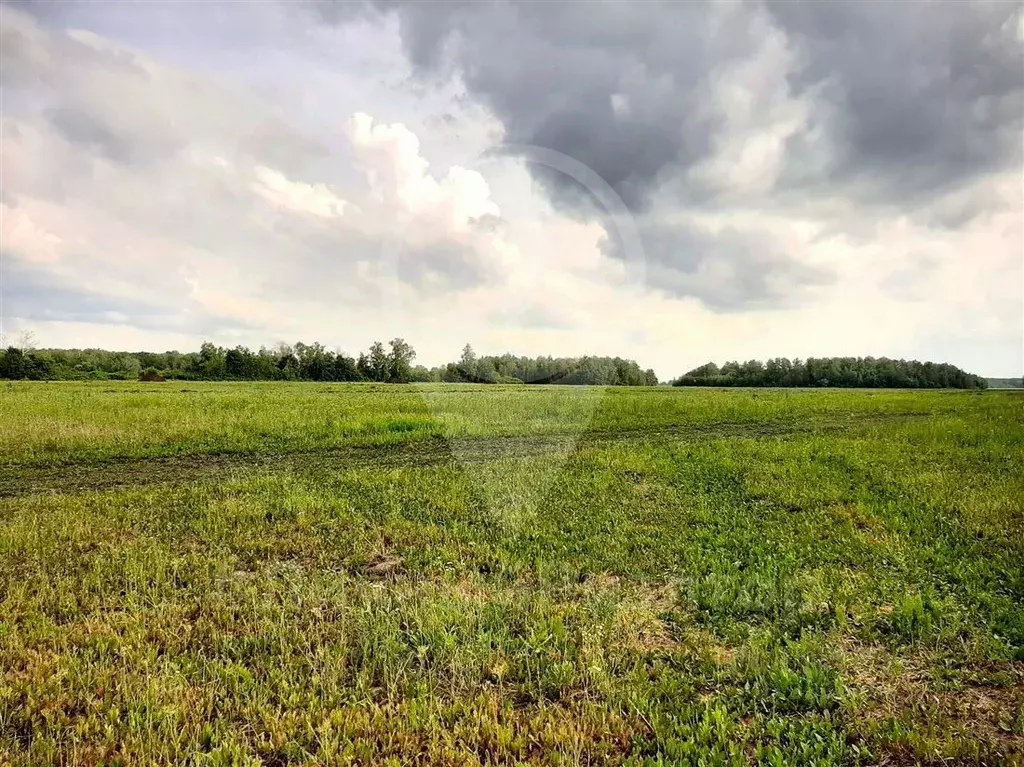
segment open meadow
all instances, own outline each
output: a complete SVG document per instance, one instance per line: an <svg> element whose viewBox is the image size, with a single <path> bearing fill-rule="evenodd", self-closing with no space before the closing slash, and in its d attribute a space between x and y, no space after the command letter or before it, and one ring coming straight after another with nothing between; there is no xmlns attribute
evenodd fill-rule
<svg viewBox="0 0 1024 767"><path fill-rule="evenodd" d="M365 384L359 383L0 383L0 765L411 765L420 764L683 765L1024 764L1024 393L1002 392Z"/></svg>

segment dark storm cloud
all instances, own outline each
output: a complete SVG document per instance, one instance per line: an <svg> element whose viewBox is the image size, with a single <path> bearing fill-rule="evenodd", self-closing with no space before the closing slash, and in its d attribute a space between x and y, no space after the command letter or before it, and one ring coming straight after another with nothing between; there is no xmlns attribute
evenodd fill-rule
<svg viewBox="0 0 1024 767"><path fill-rule="evenodd" d="M807 209L821 202L847 213L825 225L869 229L879 209L898 209L926 224L957 228L982 214L987 206L972 194L949 195L992 172L1020 168L1024 80L1015 6L1003 3L768 2L744 4L573 2L419 3L384 0L373 4L349 5L338 18L336 6L315 5L326 19L341 23L372 8L397 15L403 47L416 72L423 78L459 75L470 98L487 106L502 124L507 145L534 145L566 155L598 173L637 218L649 263L648 282L672 294L696 296L714 308L735 309L785 302L802 287L830 281L830 275L739 231L712 234L664 223L677 209L720 207L738 199L754 209ZM786 140L778 179L752 195L728 175L716 180L698 172L711 159L728 167L739 158L718 154L770 129L769 116L779 104L800 102L806 110L807 123ZM528 163L528 170L561 212L593 220L607 216L588 190L564 173L539 163ZM728 110L739 87L750 124L738 128ZM773 55L771 45L779 38L792 57ZM611 242L605 253L620 258L619 247ZM716 283L710 274L733 275Z"/></svg>
<svg viewBox="0 0 1024 767"><path fill-rule="evenodd" d="M740 15L717 20L724 27L718 36L710 35L713 19L695 3L645 3L641 13L628 4L552 3L377 3L378 9L397 13L406 55L421 75L446 74L450 64L458 71L470 95L490 107L503 124L507 143L533 145L563 153L593 169L635 210L643 209L663 172L687 168L707 155L718 118L707 107L707 65L711 60L739 57L755 43L749 19ZM584 199L577 184L568 176L534 165L530 172L564 208L574 208ZM334 5L316 4L322 15L333 21Z"/></svg>
<svg viewBox="0 0 1024 767"><path fill-rule="evenodd" d="M1007 3L770 2L767 8L800 54L801 63L790 79L797 94L815 94L819 106L812 130L824 129L832 152L820 163L806 163L811 139L807 133L796 137L790 145L791 170L786 180L790 185L859 184L851 192L905 204L907 195L927 198L987 172L1020 167L1022 117L1024 113L1024 48L1017 36L1020 5Z"/></svg>
<svg viewBox="0 0 1024 767"><path fill-rule="evenodd" d="M774 2L736 7L695 3L556 3L378 2L376 8L397 13L404 47L412 64L423 74L445 73L448 65L460 74L470 95L488 105L502 122L508 142L536 145L561 152L591 167L637 212L646 208L662 180L682 174L713 151L714 138L727 128L715 108L717 78L724 64L748 58L763 45L763 22L781 29L798 55L798 65L789 74L793 91L812 100L810 129L788 142L786 185L807 187L864 182L876 200L901 200L906 193L925 194L989 171L1021 164L1022 54L1014 16L1019 6L1006 3L897 3L852 1L846 2ZM586 197L571 179L543 167L530 169L563 209L577 208ZM337 13L335 5L317 4L322 13Z"/></svg>

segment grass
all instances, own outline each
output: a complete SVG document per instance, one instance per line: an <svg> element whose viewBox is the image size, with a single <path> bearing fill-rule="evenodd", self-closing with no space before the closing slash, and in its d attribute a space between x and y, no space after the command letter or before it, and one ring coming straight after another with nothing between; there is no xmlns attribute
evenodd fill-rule
<svg viewBox="0 0 1024 767"><path fill-rule="evenodd" d="M1013 393L534 388L458 386L390 387L301 384L101 384L12 384L0 391L0 763L89 765L596 764L1024 764L1024 396Z"/></svg>

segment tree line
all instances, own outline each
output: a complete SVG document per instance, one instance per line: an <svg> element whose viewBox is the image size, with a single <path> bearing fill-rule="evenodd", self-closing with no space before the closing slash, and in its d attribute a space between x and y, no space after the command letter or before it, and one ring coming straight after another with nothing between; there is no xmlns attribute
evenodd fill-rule
<svg viewBox="0 0 1024 767"><path fill-rule="evenodd" d="M985 379L990 388L1005 388L1009 389L1024 388L1024 377L1018 378L993 378L989 377Z"/></svg>
<svg viewBox="0 0 1024 767"><path fill-rule="evenodd" d="M57 380L134 380L141 377L185 380L241 380L415 382L452 382L651 386L659 382L653 370L642 370L635 361L616 357L585 357L569 358L516 356L511 354L478 356L468 343L458 360L432 368L414 364L417 352L400 336L385 344L379 341L354 357L316 343L283 344L254 351L242 346L227 348L206 342L196 352L117 352L98 349L33 349L28 346L0 349L0 379ZM750 360L746 362L706 363L671 382L676 386L944 388L985 389L989 382L949 364L866 357L837 357L827 358Z"/></svg>
<svg viewBox="0 0 1024 767"><path fill-rule="evenodd" d="M641 370L635 361L614 357L555 358L551 357L477 356L468 343L458 361L432 368L413 364L417 352L401 337L387 343L374 342L367 351L354 356L330 350L318 343L280 344L272 349L263 347L255 351L243 346L224 348L205 342L197 352L115 352L98 349L35 349L12 347L0 352L0 379L57 380L135 380L141 376L149 379L210 380L363 381L395 383L426 382L535 383L610 385L655 385L659 382L653 370Z"/></svg>
<svg viewBox="0 0 1024 767"><path fill-rule="evenodd" d="M985 389L988 385L985 379L968 373L950 364L867 357L833 357L800 359L773 358L767 361L727 362L720 367L711 362L694 369L672 382L674 386L815 387L886 388L934 388Z"/></svg>

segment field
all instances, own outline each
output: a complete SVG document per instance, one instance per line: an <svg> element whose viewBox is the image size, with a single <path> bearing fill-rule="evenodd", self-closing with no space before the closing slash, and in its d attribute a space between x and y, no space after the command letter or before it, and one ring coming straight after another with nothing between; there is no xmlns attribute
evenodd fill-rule
<svg viewBox="0 0 1024 767"><path fill-rule="evenodd" d="M452 386L170 383L0 383L0 765L632 764L637 765L1024 764L1024 395L1017 393Z"/></svg>

